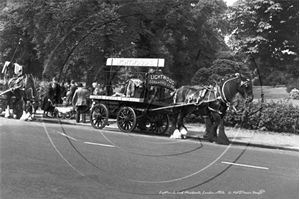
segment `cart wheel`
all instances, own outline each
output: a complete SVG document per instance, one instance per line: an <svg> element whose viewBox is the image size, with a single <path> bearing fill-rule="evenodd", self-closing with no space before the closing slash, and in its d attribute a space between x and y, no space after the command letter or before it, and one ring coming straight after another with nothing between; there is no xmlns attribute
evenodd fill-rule
<svg viewBox="0 0 300 199"><path fill-rule="evenodd" d="M155 134L160 135L165 134L169 127L169 116L166 114L161 113L157 113L152 116L154 117L151 117L151 131Z"/></svg>
<svg viewBox="0 0 300 199"><path fill-rule="evenodd" d="M130 107L124 107L120 109L117 115L117 124L120 130L124 132L131 132L135 129L137 124L136 119L136 115L134 110Z"/></svg>
<svg viewBox="0 0 300 199"><path fill-rule="evenodd" d="M94 106L91 111L90 118L91 124L94 128L99 129L103 129L108 123L108 119L109 113L107 107L103 104L98 104Z"/></svg>

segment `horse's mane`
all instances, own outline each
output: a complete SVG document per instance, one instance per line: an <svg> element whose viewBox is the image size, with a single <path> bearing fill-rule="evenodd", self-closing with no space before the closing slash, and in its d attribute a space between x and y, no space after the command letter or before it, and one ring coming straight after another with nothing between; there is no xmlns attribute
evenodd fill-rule
<svg viewBox="0 0 300 199"><path fill-rule="evenodd" d="M235 77L237 77L236 74L229 74L225 75L222 79L221 77L221 80L218 82L222 84L229 79Z"/></svg>
<svg viewBox="0 0 300 199"><path fill-rule="evenodd" d="M248 79L245 77L240 73L235 73L233 74L228 74L220 80L218 80L220 81L216 83L219 85L221 85L229 79L231 78L238 77L242 80L244 81ZM238 75L240 76L237 76Z"/></svg>

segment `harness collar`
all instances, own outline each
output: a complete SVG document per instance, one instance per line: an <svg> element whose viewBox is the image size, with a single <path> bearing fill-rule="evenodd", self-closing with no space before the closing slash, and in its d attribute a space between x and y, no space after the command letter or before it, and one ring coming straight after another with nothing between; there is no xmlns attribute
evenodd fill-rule
<svg viewBox="0 0 300 199"><path fill-rule="evenodd" d="M233 80L239 78L238 76L231 78L227 80L223 83L222 87L221 89L221 85L219 86L217 86L217 91L219 92L221 101L227 105L225 106L228 106L229 107L231 103L232 102L229 102L226 98L225 94L224 93L224 88L226 83L228 83L228 82Z"/></svg>

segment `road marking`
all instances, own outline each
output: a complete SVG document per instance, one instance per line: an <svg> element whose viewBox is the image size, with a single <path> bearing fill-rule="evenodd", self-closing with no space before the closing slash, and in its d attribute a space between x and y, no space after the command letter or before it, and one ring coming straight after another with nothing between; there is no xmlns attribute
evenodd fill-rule
<svg viewBox="0 0 300 199"><path fill-rule="evenodd" d="M265 167L256 166L252 165L241 164L228 162L222 162L223 164L227 164L237 166L246 167L260 169L269 170L269 168Z"/></svg>
<svg viewBox="0 0 300 199"><path fill-rule="evenodd" d="M94 145L102 146L109 147L114 147L116 146L103 144L98 143L88 142L84 142L85 144Z"/></svg>
<svg viewBox="0 0 300 199"><path fill-rule="evenodd" d="M59 133L62 135L71 139L75 141L76 141L78 140L64 133Z"/></svg>

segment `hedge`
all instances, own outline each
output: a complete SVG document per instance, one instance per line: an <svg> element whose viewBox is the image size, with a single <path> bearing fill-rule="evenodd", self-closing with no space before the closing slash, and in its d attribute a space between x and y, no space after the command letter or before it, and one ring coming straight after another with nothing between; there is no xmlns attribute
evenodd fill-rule
<svg viewBox="0 0 300 199"><path fill-rule="evenodd" d="M284 100L276 102L272 101L264 102L253 102L246 104L240 100L236 106L237 111L232 108L229 108L226 114L224 122L225 126L237 127L241 127L246 129L257 130L269 131L280 132L286 132L295 134L299 134L299 108L291 103L287 100ZM204 122L201 116L197 118L194 114L190 114L185 120L187 123Z"/></svg>

